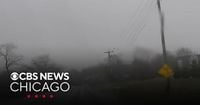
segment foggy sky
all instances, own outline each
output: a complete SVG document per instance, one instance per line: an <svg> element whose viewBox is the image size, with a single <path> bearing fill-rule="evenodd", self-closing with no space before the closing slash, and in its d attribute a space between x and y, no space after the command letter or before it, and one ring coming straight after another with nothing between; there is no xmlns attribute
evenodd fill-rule
<svg viewBox="0 0 200 105"><path fill-rule="evenodd" d="M155 0L0 0L0 44L5 43L12 42L18 46L18 52L26 56L32 57L41 54L49 54L58 61L62 62L72 67L78 67L77 63L80 67L84 67L90 64L101 62L108 56L102 52L115 48L115 53L125 54L126 56L131 55L133 49L138 46L149 48L156 51L161 52L161 48L158 13ZM195 52L200 52L199 48L200 40L199 31L200 21L200 0L162 0L163 11L165 12L166 25L165 29L166 35L166 44L168 50L173 51L181 47L187 47L192 48ZM144 26L144 28L140 28ZM137 36L135 40L135 36Z"/></svg>

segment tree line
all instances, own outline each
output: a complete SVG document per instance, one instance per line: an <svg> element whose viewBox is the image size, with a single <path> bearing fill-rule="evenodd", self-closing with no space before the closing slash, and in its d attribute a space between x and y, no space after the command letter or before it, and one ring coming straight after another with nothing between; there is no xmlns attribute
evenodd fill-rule
<svg viewBox="0 0 200 105"><path fill-rule="evenodd" d="M142 48L136 48L133 54L132 58L133 58L131 63L125 63L119 55L115 54L111 55L111 60L107 60L104 62L97 64L99 65L94 65L87 68L83 68L82 70L78 70L70 68L65 67L61 65L56 62L54 62L48 54L40 55L34 58L32 58L31 63L27 64L23 64L23 56L16 53L17 46L12 43L7 43L5 44L0 45L0 56L2 67L7 72L19 70L24 71L36 71L40 72L45 71L70 71L73 76L73 79L78 79L74 81L78 81L80 77L81 78L89 83L98 83L98 81L103 83L104 82L112 81L135 80L141 80L159 77L158 72L158 71L161 67L163 65L163 61L162 54L156 53L148 49ZM180 57L194 54L191 49L187 48L180 48L174 53L168 51L168 61L169 65L173 68L176 73L175 72L175 77L190 77L194 75L198 77L197 73L198 74L200 74L196 69L199 69L199 65L194 68L190 68L193 70L188 70L183 68L181 71L179 67L178 69L177 58Z"/></svg>

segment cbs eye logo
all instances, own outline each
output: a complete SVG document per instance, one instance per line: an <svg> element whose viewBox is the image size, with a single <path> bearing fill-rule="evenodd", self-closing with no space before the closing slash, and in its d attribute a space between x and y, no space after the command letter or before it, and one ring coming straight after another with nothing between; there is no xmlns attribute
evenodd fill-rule
<svg viewBox="0 0 200 105"><path fill-rule="evenodd" d="M11 72L10 78L14 81L16 81L19 77L18 78L19 74L17 72L13 72L12 74Z"/></svg>

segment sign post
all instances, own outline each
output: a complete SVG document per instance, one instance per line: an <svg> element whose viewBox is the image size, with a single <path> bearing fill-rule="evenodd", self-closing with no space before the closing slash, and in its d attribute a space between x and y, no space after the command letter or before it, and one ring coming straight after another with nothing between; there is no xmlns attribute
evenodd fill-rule
<svg viewBox="0 0 200 105"><path fill-rule="evenodd" d="M166 91L168 95L170 92L170 76L171 78L174 74L174 73L170 66L166 64L164 64L161 68L158 73L163 77L165 78L167 83L166 84Z"/></svg>

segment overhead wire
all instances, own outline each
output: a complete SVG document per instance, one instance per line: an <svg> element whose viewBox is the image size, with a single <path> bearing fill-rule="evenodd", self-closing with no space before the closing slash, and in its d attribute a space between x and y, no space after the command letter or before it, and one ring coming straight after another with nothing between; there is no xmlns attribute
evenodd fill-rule
<svg viewBox="0 0 200 105"><path fill-rule="evenodd" d="M123 31L120 35L120 37L122 37L127 34L127 31L129 31L131 27L128 27L132 25L130 24L134 23L131 21L136 21L134 19L136 18L138 13L141 13L139 12L146 0L142 0L139 4L139 5L136 9L136 13L135 10L133 15L131 15L130 20L129 20L127 25L126 26L124 31L123 29Z"/></svg>
<svg viewBox="0 0 200 105"><path fill-rule="evenodd" d="M139 27L138 25L138 29L134 32L133 30L132 33L129 34L132 36L132 38L131 36L130 41L134 43L137 39L140 34L140 33L145 27L148 21L148 19L146 18L148 18L150 13L152 12L149 10L153 9L151 8L152 6L155 2L154 1L156 0L153 0L150 5L149 4L148 11L147 12L149 13L145 14L143 21L142 19L142 24L141 22Z"/></svg>
<svg viewBox="0 0 200 105"><path fill-rule="evenodd" d="M142 9L140 10L138 15L135 19L133 23L132 23L130 27L131 27L126 36L129 36L127 38L128 40L131 36L132 30L133 32L135 28L136 29L138 24L142 24L138 22L142 22L143 21L139 19L145 18L144 17L144 14L146 14L146 12L148 8L147 8L149 3L151 3L149 1L151 0L147 0L147 1L144 5Z"/></svg>
<svg viewBox="0 0 200 105"><path fill-rule="evenodd" d="M139 35L145 27L147 22L147 19L149 15L152 12L148 12L152 9L150 9L156 0L148 0L146 3L145 1L145 0L139 4L141 4L138 8L139 8L138 11L139 9L138 13L135 14L139 14L137 15L139 16L135 15L134 20L131 24L129 23L128 25L130 24L130 28L129 26L128 29L126 31L128 32L124 32L123 36L124 36L127 42L132 45L137 39ZM145 4L142 4L143 2ZM133 20L132 18L131 21ZM142 7L144 8L141 8Z"/></svg>

